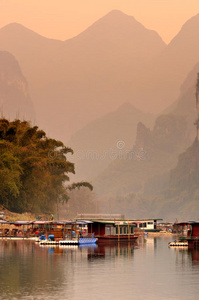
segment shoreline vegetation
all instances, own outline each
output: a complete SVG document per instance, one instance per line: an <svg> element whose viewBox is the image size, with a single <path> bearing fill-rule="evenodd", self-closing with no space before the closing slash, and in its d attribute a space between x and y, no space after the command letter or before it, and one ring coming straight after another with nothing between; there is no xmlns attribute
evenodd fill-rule
<svg viewBox="0 0 199 300"><path fill-rule="evenodd" d="M93 187L89 182L81 182L68 184L70 179L69 174L75 174L75 167L73 163L67 160L67 153L73 154L73 150L65 145L60 141L47 137L46 133L36 126L32 126L30 122L18 120L9 121L3 117L0 121L0 178L1 182L0 189L0 205L12 212L23 214L29 212L36 215L40 214L49 215L53 213L57 210L60 203L68 203L70 191L84 187L92 191ZM21 217L26 219L26 215Z"/></svg>

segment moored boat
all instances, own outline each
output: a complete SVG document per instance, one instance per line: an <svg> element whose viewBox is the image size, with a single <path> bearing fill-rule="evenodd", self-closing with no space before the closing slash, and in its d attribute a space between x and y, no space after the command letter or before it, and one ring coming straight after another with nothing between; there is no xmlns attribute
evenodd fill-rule
<svg viewBox="0 0 199 300"><path fill-rule="evenodd" d="M40 240L39 241L39 245L80 245L91 244L95 244L97 242L97 238L92 237L84 238L65 239L61 240L55 240L54 236L52 235L50 235L46 240L45 236L41 236Z"/></svg>
<svg viewBox="0 0 199 300"><path fill-rule="evenodd" d="M121 221L95 220L90 220L91 222L87 224L88 228L88 233L93 234L94 234L97 239L97 243L100 244L109 244L126 243L130 242L131 243L135 243L138 237L138 235L134 234L134 231L135 223L131 221L127 221L123 220Z"/></svg>
<svg viewBox="0 0 199 300"><path fill-rule="evenodd" d="M188 241L184 240L186 241L175 241L171 242L168 244L170 248L171 247L188 247Z"/></svg>

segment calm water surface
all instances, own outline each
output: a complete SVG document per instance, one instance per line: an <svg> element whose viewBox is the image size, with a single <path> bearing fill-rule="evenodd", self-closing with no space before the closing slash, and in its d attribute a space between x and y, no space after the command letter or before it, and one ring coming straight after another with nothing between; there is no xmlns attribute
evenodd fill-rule
<svg viewBox="0 0 199 300"><path fill-rule="evenodd" d="M0 241L0 299L54 299L86 300L98 299L103 300L116 299L145 299L149 300L162 299L199 299L199 251L191 251L179 249L172 249L168 248L168 243L175 237L149 237L145 240L141 239L136 247L131 246L79 247L75 246L51 247L41 247L33 242L27 241Z"/></svg>

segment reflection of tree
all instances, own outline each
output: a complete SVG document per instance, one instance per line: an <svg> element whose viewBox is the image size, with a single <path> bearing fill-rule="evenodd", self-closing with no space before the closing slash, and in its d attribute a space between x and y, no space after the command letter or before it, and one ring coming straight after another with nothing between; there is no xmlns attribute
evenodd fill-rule
<svg viewBox="0 0 199 300"><path fill-rule="evenodd" d="M63 285L63 280L66 286L66 279L64 275L64 266L57 268L57 266L60 262L59 256L55 255L49 256L48 249L46 248L42 249L37 245L32 242L15 241L7 241L1 242L0 261L0 290L1 294L3 293L8 300L10 294L18 298L19 293L24 296L27 295L32 295L38 293L51 293L53 289L59 290Z"/></svg>
<svg viewBox="0 0 199 300"><path fill-rule="evenodd" d="M0 299L27 299L29 296L32 299L50 298L51 300L53 295L56 295L55 299L65 299L67 294L68 299L72 298L73 293L79 292L79 286L78 282L83 280L82 274L85 274L85 268L89 279L90 274L90 269L92 262L101 257L103 264L111 260L123 259L125 260L132 259L134 252L134 247L131 245L113 245L99 246L95 245L78 247L79 246L51 247L41 247L33 242L29 241L0 241ZM79 284L86 290L86 286Z"/></svg>

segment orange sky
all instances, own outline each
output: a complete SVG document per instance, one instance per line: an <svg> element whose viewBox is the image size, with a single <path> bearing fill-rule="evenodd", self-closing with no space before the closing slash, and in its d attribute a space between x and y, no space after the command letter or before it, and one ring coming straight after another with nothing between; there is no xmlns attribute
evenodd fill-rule
<svg viewBox="0 0 199 300"><path fill-rule="evenodd" d="M64 40L77 35L97 20L113 9L119 9L125 13L133 16L147 28L156 30L167 44L176 35L184 23L191 17L199 13L199 0L0 0L0 28L12 22L18 22L44 36Z"/></svg>

